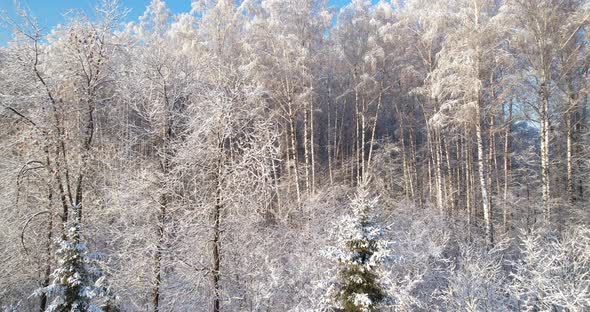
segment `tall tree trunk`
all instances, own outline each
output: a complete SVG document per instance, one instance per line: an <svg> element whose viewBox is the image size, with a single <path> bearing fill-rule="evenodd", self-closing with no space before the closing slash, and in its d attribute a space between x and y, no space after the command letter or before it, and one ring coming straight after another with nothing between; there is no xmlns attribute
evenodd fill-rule
<svg viewBox="0 0 590 312"><path fill-rule="evenodd" d="M382 94L380 94L379 97L377 107L376 109L374 121L371 128L371 136L369 144L369 150L367 162L367 166L366 170L368 171L370 169L372 156L373 148L375 140L376 127L377 125L379 114L380 109L382 101Z"/></svg>
<svg viewBox="0 0 590 312"><path fill-rule="evenodd" d="M158 202L159 206L156 249L154 257L154 284L152 290L152 303L154 312L158 312L160 303L161 269L161 265L166 232L167 209L169 199L164 181L162 181L160 187L162 191ZM163 177L166 178L169 174L171 154L170 146L173 133L172 132L172 123L170 113L172 106L168 98L167 88L165 83L163 88L164 102L164 115L163 117L164 125L161 129L161 137L163 138L162 149L162 153L163 157L160 161L160 167Z"/></svg>
<svg viewBox="0 0 590 312"><path fill-rule="evenodd" d="M361 184L364 180L366 175L366 134L366 100L364 96L362 98L361 121L361 127L360 131L361 139L361 155L360 164L361 162L360 174L361 174L360 178Z"/></svg>
<svg viewBox="0 0 590 312"><path fill-rule="evenodd" d="M360 123L359 101L358 100L358 93L355 89L355 113L356 131L355 136L356 158L356 173L357 185L359 185L361 181L360 182L361 172L361 162L362 164L360 150L361 152L360 143L360 139L362 131Z"/></svg>
<svg viewBox="0 0 590 312"><path fill-rule="evenodd" d="M541 165L542 187L543 213L545 221L549 222L551 217L551 212L550 201L551 197L550 188L550 172L549 165L550 167L549 152L549 141L550 135L549 131L550 127L549 114L549 89L548 82L544 81L541 85L541 96L542 100L540 113L541 125Z"/></svg>
<svg viewBox="0 0 590 312"><path fill-rule="evenodd" d="M277 166L275 163L275 159L271 157L271 162L273 177L275 194L277 199L277 216L281 216L282 209L282 205L281 192L279 185L279 176L277 172Z"/></svg>
<svg viewBox="0 0 590 312"><path fill-rule="evenodd" d="M309 112L308 103L304 109L304 123L303 127L304 133L304 151L305 173L305 187L306 187L305 191L308 195L311 189L310 182L310 158L309 135L308 129L309 127L309 117L308 119Z"/></svg>
<svg viewBox="0 0 590 312"><path fill-rule="evenodd" d="M443 144L444 144L445 150L445 155L447 171L447 179L446 179L448 187L448 201L450 205L449 209L451 213L455 208L455 201L454 197L455 193L455 189L453 179L453 173L451 163L451 158L449 146L450 144L449 142L445 140Z"/></svg>
<svg viewBox="0 0 590 312"><path fill-rule="evenodd" d="M588 97L586 95L580 110L577 111L576 115L576 133L575 137L576 143L575 142L576 147L577 161L578 178L577 189L577 200L584 200L584 186L583 181L584 159L581 157L584 149L582 141L583 141L583 136L587 127L586 121L587 109L587 102Z"/></svg>
<svg viewBox="0 0 590 312"><path fill-rule="evenodd" d="M163 245L165 240L165 223L167 211L167 198L165 194L161 194L159 202L160 208L158 217L157 238L156 251L154 257L154 278L152 290L152 304L154 312L159 312L160 297L161 275L161 265L163 249Z"/></svg>
<svg viewBox="0 0 590 312"><path fill-rule="evenodd" d="M470 173L470 168L469 163L470 165L469 149L470 145L468 144L467 139L469 136L467 125L466 121L464 124L464 130L463 149L464 157L463 155L464 160L465 188L465 207L467 214L467 221L469 229L471 225L471 196Z"/></svg>
<svg viewBox="0 0 590 312"><path fill-rule="evenodd" d="M495 175L496 187L496 194L499 194L500 190L498 168L497 160L496 143L496 113L497 107L496 100L494 74L495 74L493 69L490 74L489 82L490 86L490 97L491 99L490 104L491 108L490 115L488 153L488 185L489 207L491 208L493 205L493 198L494 192L493 188L494 180Z"/></svg>
<svg viewBox="0 0 590 312"><path fill-rule="evenodd" d="M428 157L427 161L428 165L428 200L432 202L433 196L433 182L434 176L433 172L434 168L434 158L435 158L433 150L433 142L432 134L433 134L425 108L422 102L420 102L420 107L422 111L422 117L423 115L426 130L427 146L428 147L427 152Z"/></svg>
<svg viewBox="0 0 590 312"><path fill-rule="evenodd" d="M487 177L488 195L489 207L492 207L493 203L493 175L494 151L494 146L495 142L494 141L495 122L494 113L492 109L490 120L489 139L488 146L488 150L487 173Z"/></svg>
<svg viewBox="0 0 590 312"><path fill-rule="evenodd" d="M489 168L490 166L490 181L489 183L490 195L492 194L493 182L495 176L496 193L499 197L501 191L497 149L496 136L496 124L497 108L498 108L496 95L495 84L495 73L492 69L490 76L490 96L492 100L492 105L490 115L490 128L489 132L490 142L489 144L490 148L489 154L490 160ZM492 171L494 173L492 176Z"/></svg>
<svg viewBox="0 0 590 312"><path fill-rule="evenodd" d="M311 101L310 104L310 142L311 164L311 190L312 194L315 193L315 181L316 183L315 174L315 144L314 117L314 112L313 101Z"/></svg>
<svg viewBox="0 0 590 312"><path fill-rule="evenodd" d="M154 312L158 312L160 303L161 272L161 265L166 231L165 225L167 217L168 198L165 190L159 197L159 209L157 231L157 238L156 249L154 257L154 278L152 290L152 304ZM162 162L162 170L165 177L168 173L168 160L165 158ZM164 152L168 154L168 151Z"/></svg>
<svg viewBox="0 0 590 312"><path fill-rule="evenodd" d="M335 127L334 134L334 162L333 160L334 165L338 164L339 162L342 167L344 164L344 158L345 152L343 144L344 132L344 123L345 115L343 112L340 119L340 123L338 125L338 110L336 109ZM338 161L340 157L340 162Z"/></svg>
<svg viewBox="0 0 590 312"><path fill-rule="evenodd" d="M52 242L53 220L53 189L50 185L48 188L48 202L49 210L48 222L46 230L46 239L47 241L45 250L46 256L44 273L42 284L42 288L48 287L50 283L51 273L52 247L53 241ZM48 298L47 293L43 292L41 295L40 302L39 311L44 312L46 309ZM48 166L49 164L49 157L47 157Z"/></svg>
<svg viewBox="0 0 590 312"><path fill-rule="evenodd" d="M419 201L419 206L423 208L423 194L420 190L420 187L423 187L423 183L421 184L419 178L417 168L417 162L416 147L415 149L416 144L414 136L414 131L411 126L409 132L410 138L411 164L412 173L414 177L413 180L416 183L411 184L412 192L412 197L414 197L416 190L420 191L420 195L418 199Z"/></svg>
<svg viewBox="0 0 590 312"><path fill-rule="evenodd" d="M426 129L427 137L428 153L429 157L428 161L429 193L429 201L436 197L438 199L438 192L434 189L436 184L436 171L435 166L436 160L436 155L434 151L433 134L434 131L430 128L428 124ZM441 208L439 202L440 201L436 200L437 208Z"/></svg>
<svg viewBox="0 0 590 312"><path fill-rule="evenodd" d="M508 194L509 186L511 182L511 170L510 147L511 135L512 117L512 113L513 105L512 98L509 102L508 113L508 117L505 121L505 130L504 153L503 152L504 160L504 179L503 202L503 226L506 231L508 227Z"/></svg>
<svg viewBox="0 0 590 312"><path fill-rule="evenodd" d="M462 141L461 134L459 134L459 138L456 141L455 148L456 158L457 164L455 172L456 188L457 195L456 196L456 206L457 208L455 212L458 216L459 207L465 207L461 205L463 199L462 197L463 193L462 168L460 164L464 162L463 158L462 160L463 155L461 147L462 145Z"/></svg>
<svg viewBox="0 0 590 312"><path fill-rule="evenodd" d="M220 312L220 265L221 261L220 250L221 229L220 228L222 203L221 194L221 176L222 156L220 156L218 162L218 168L216 180L216 194L215 203L213 211L213 228L212 251L212 267L211 274L212 272L213 302L213 312Z"/></svg>
<svg viewBox="0 0 590 312"><path fill-rule="evenodd" d="M570 202L574 202L575 198L574 190L573 167L573 133L572 116L572 112L575 108L575 101L570 93L569 100L569 104L567 110L565 114L566 134L566 187L568 199Z"/></svg>
<svg viewBox="0 0 590 312"><path fill-rule="evenodd" d="M490 206L488 190L486 183L486 176L487 178L485 159L485 151L483 139L481 120L481 101L479 98L476 105L476 123L475 123L477 143L478 159L478 164L480 188L482 198L484 219L486 238L492 246L494 244L492 214L491 206Z"/></svg>
<svg viewBox="0 0 590 312"><path fill-rule="evenodd" d="M345 183L346 180L346 171L344 158L345 154L343 143L344 131L344 121L345 115L343 111L341 115L340 122L338 124L338 110L336 109L335 127L334 134L334 158L333 163L335 168L337 164L340 164L340 169L342 169L344 174L343 178Z"/></svg>
<svg viewBox="0 0 590 312"><path fill-rule="evenodd" d="M464 126L465 133L464 134L465 141L464 144L465 174L465 197L467 216L467 220L469 231L471 231L472 206L472 184L471 155L471 145L467 139L470 135L467 123L465 121Z"/></svg>
<svg viewBox="0 0 590 312"><path fill-rule="evenodd" d="M410 192L408 168L406 156L405 136L404 131L403 115L401 115L399 109L397 105L395 105L396 110L398 114L399 122L400 137L399 140L401 144L401 149L402 163L404 182L404 190L406 202L410 202Z"/></svg>
<svg viewBox="0 0 590 312"><path fill-rule="evenodd" d="M326 133L327 137L327 151L328 169L330 184L331 186L334 182L333 171L333 157L332 152L333 154L332 143L332 132L331 109L332 111L331 104L331 90L332 89L328 88L328 103L327 120L327 124L328 124ZM337 114L336 117L336 123L335 130L337 127ZM336 132L336 130L333 131Z"/></svg>
<svg viewBox="0 0 590 312"><path fill-rule="evenodd" d="M215 182L215 201L212 213L213 232L212 243L212 267L211 271L212 275L213 301L212 308L214 312L220 312L221 293L220 276L221 254L221 215L223 207L222 189L223 181L223 170L225 154L225 143L222 139L218 144L219 150L216 167Z"/></svg>
<svg viewBox="0 0 590 312"><path fill-rule="evenodd" d="M296 190L297 201L298 207L301 202L301 195L299 183L298 161L297 150L297 143L295 123L291 99L289 99L288 104L289 123L290 131L291 151L292 169L294 173L294 182Z"/></svg>
<svg viewBox="0 0 590 312"><path fill-rule="evenodd" d="M442 161L442 149L440 135L440 130L436 129L435 132L435 154L436 152L435 158L436 162L435 163L436 185L437 206L440 212L444 211L443 210L443 198L444 194L443 192Z"/></svg>
<svg viewBox="0 0 590 312"><path fill-rule="evenodd" d="M287 193L292 195L292 191L291 182L295 180L294 175L294 171L292 167L291 154L290 128L290 121L286 126L286 128L289 128L284 131L285 147L284 157L285 159L283 166L286 167L288 181L287 186Z"/></svg>

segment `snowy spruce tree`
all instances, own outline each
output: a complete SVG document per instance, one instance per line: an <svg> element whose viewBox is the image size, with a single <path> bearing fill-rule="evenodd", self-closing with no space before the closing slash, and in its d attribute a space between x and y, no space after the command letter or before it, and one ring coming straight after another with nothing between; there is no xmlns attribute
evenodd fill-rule
<svg viewBox="0 0 590 312"><path fill-rule="evenodd" d="M334 311L358 312L363 311L377 311L380 304L384 302L387 296L384 288L380 280L380 268L387 256L387 245L383 238L383 231L376 223L373 216L378 203L378 198L371 196L366 182L359 186L355 195L351 202L352 213L346 216L340 221L339 228L338 246L336 251L330 253L330 257L339 263L337 279L329 289L329 310Z"/></svg>
<svg viewBox="0 0 590 312"><path fill-rule="evenodd" d="M118 298L113 294L99 265L101 257L95 254L89 254L86 244L80 239L80 226L76 221L69 225L67 233L60 240L58 249L56 250L57 266L52 275L53 280L49 286L37 290L33 295L40 295L44 292L49 297L53 297L51 304L46 308L46 312L72 312L99 311L112 312L119 311L118 304Z"/></svg>

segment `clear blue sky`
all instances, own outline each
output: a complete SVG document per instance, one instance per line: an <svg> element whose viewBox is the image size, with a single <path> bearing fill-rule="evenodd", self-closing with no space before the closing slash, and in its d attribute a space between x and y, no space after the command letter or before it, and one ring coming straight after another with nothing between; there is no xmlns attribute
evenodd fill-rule
<svg viewBox="0 0 590 312"><path fill-rule="evenodd" d="M64 21L63 14L72 9L81 10L91 13L98 0L18 0L22 5L28 7L31 11L38 19L40 23L47 30ZM143 12L150 0L120 0L120 3L131 10L127 18L130 20L136 20ZM189 12L191 0L165 0L168 7L174 12ZM0 11L8 12L8 14L14 14L14 9L13 0L0 0ZM4 46L11 36L10 32L0 28L0 46ZM350 0L329 0L329 5L334 6L342 6L350 2Z"/></svg>

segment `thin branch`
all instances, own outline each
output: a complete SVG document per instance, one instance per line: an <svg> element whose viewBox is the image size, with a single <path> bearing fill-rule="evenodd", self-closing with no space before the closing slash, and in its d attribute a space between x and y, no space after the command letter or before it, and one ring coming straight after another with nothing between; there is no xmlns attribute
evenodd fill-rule
<svg viewBox="0 0 590 312"><path fill-rule="evenodd" d="M24 239L24 235L27 228L29 224L32 220L38 216L45 214L50 214L50 211L45 210L37 213L31 216L25 223L22 229L21 234L21 243L26 255L28 256L29 254L28 250L26 247Z"/></svg>

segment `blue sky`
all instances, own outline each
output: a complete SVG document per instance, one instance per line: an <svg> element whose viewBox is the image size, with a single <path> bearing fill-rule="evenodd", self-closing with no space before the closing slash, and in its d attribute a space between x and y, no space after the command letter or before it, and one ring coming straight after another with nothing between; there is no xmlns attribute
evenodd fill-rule
<svg viewBox="0 0 590 312"><path fill-rule="evenodd" d="M72 9L81 10L91 13L98 0L19 0L19 3L29 8L35 17L37 17L41 25L45 27L46 31L56 25L64 22L63 14ZM120 0L120 3L131 10L128 16L128 20L136 20L143 12L150 0ZM168 7L174 12L189 12L191 0L165 0ZM0 11L8 12L8 14L14 14L14 9L13 0L0 0ZM0 28L0 46L4 46L11 36L10 32ZM342 6L350 2L350 0L330 0L329 5L338 6Z"/></svg>

